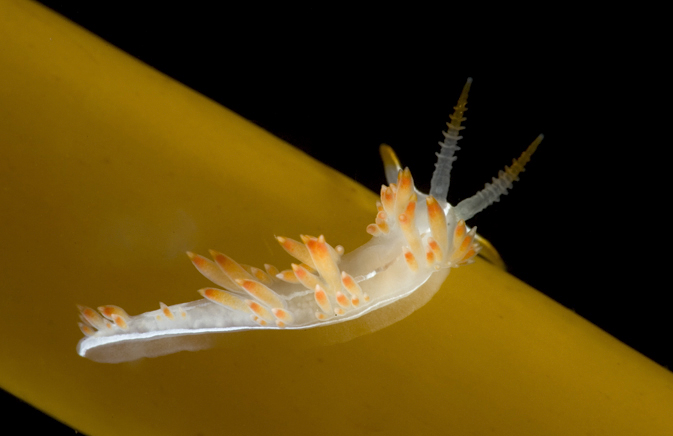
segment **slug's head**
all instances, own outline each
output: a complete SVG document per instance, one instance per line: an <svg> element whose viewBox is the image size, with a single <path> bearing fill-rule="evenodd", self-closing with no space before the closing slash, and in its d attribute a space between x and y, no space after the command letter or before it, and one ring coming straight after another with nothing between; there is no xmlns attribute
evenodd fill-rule
<svg viewBox="0 0 673 436"><path fill-rule="evenodd" d="M486 257L496 263L503 262L488 242L478 237L475 227L469 229L464 222L496 201L510 189L543 139L543 135L539 135L522 154L488 183L481 191L453 206L446 201L450 183L450 175L453 163L456 159L455 154L459 149L457 142L462 138L459 134L464 127L467 99L472 80L468 78L448 123L447 130L443 132L444 140L438 143L441 148L432 178L430 193L425 195L415 188L409 168L402 169L399 160L390 146L383 144L380 149L388 184L381 187L381 200L377 204L378 211L375 223L368 226L366 231L376 237L404 237L406 244L403 250L408 266L414 270L423 267L439 269L459 266L471 262L480 249L479 240L488 248Z"/></svg>

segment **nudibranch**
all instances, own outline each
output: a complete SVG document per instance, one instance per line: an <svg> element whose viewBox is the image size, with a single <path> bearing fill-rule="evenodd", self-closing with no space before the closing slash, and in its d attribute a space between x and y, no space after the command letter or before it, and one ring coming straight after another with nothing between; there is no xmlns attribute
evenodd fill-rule
<svg viewBox="0 0 673 436"><path fill-rule="evenodd" d="M447 127L431 182L430 193L426 195L416 190L409 168L402 169L392 149L384 144L381 149L388 186L382 185L374 223L367 226L366 231L373 236L369 242L349 253L344 253L343 247L330 245L324 236L301 235L299 240L283 237L275 237L282 248L296 260L289 269L281 271L267 263L264 270L240 264L224 254L211 250L212 260L197 254L187 253L196 269L217 286L199 289L202 299L172 306L160 302L160 309L131 317L120 307L109 305L94 309L80 305L80 327L85 336L76 347L79 355L101 362L118 362L204 348L202 339L214 334L259 329L303 329L332 326L342 323L359 323L371 331L390 325L426 303L437 291L451 269L472 262L480 247L476 239L476 227L468 228L464 222L507 193L542 140L539 135L526 150L478 193L453 206L446 201L451 173L466 109L467 98L472 80L468 78Z"/></svg>

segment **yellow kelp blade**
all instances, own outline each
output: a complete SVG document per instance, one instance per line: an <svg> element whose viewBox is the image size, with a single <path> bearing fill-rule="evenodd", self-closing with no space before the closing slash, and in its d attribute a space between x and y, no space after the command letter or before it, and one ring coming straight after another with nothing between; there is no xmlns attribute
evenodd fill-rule
<svg viewBox="0 0 673 436"><path fill-rule="evenodd" d="M199 297L197 290L209 285L193 268L184 251L224 250L243 262L260 267L266 262L287 268L290 260L273 239L273 235L323 234L351 250L369 238L364 230L375 214L375 195L223 108L150 69L32 2L7 1L0 3L0 229L1 240L0 299L0 386L64 422L90 435L209 434L456 434L553 435L558 434L665 435L673 428L673 375L522 283L482 261L454 271L431 302L406 319L380 331L343 344L320 347L301 345L320 341L321 328L303 332L253 332L227 335L227 347L116 365L96 364L74 353L80 336L75 303L91 306L118 304L133 314Z"/></svg>

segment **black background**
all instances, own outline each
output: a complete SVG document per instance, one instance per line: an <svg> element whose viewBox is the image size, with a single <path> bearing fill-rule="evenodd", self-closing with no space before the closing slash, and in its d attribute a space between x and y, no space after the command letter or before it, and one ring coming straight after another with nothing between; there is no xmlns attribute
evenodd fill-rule
<svg viewBox="0 0 673 436"><path fill-rule="evenodd" d="M499 249L511 273L662 365L673 366L670 284L664 277L666 253L666 185L650 183L651 177L661 176L662 146L670 144L669 136L647 139L656 128L662 87L647 38L638 31L641 17L611 17L585 10L577 15L561 10L507 10L457 11L450 5L430 9L412 8L367 10L325 6L309 8L254 5L233 8L222 4L214 8L190 4L147 8L106 1L84 2L45 1L41 2L146 63L229 108L377 192L384 179L377 148L382 141L393 146L404 164L410 167L418 185L427 191L438 140L467 76L474 79L468 107L465 137L454 168L449 200L454 203L476 191L542 132L545 140L510 195L469 222ZM18 413L28 413L29 406L12 405Z"/></svg>

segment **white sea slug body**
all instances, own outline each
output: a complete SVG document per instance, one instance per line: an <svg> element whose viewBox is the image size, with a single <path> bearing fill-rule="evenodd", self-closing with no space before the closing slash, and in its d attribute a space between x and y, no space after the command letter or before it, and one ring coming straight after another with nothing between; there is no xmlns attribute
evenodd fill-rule
<svg viewBox="0 0 673 436"><path fill-rule="evenodd" d="M472 262L479 249L476 239L476 226L468 230L465 221L495 201L511 187L542 139L542 134L519 157L480 192L452 207L446 201L450 173L460 137L471 79L467 80L442 141L429 196L415 189L409 168L402 169L389 146L381 146L388 186L382 186L376 221L365 229L373 236L369 242L349 253L339 246L331 246L324 236L301 236L299 241L277 236L278 243L297 261L283 272L270 265L265 265L265 270L241 265L226 255L210 250L212 260L193 253L187 253L197 270L218 286L199 289L202 299L172 306L160 303L160 309L131 317L118 306L102 306L95 310L80 305L81 330L85 335L76 348L80 355L101 362L119 362L207 347L202 339L214 334L257 329L306 329L351 323L342 340L385 327L408 315L431 299L452 268Z"/></svg>

